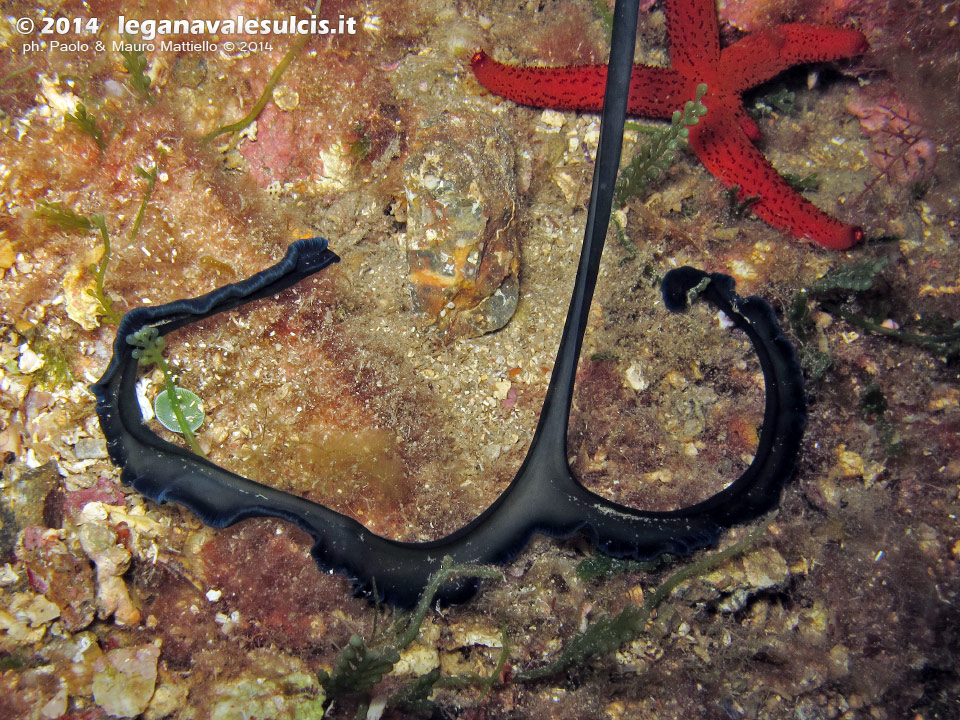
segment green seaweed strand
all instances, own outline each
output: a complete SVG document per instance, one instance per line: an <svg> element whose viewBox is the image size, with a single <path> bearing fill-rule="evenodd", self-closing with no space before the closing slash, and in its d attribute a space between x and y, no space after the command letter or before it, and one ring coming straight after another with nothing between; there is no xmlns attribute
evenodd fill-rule
<svg viewBox="0 0 960 720"><path fill-rule="evenodd" d="M418 635L421 626L436 594L442 585L453 580L464 578L504 579L503 570L493 566L473 565L454 565L452 559L448 556L442 560L440 568L432 576L423 593L404 630L398 635L396 643L398 648L403 649L415 640Z"/></svg>
<svg viewBox="0 0 960 720"><path fill-rule="evenodd" d="M138 165L135 167L135 171L138 176L147 180L147 186L144 192L135 220L130 239L130 243L133 243L140 230L144 216L146 208L154 190L158 174L158 164L155 164L150 171L145 170Z"/></svg>
<svg viewBox="0 0 960 720"><path fill-rule="evenodd" d="M144 53L131 48L119 51L124 60L123 65L129 74L129 81L134 90L144 99L152 103L157 100L151 92L151 79L145 72L148 63ZM131 37L126 35L126 40L129 45L134 45Z"/></svg>
<svg viewBox="0 0 960 720"><path fill-rule="evenodd" d="M239 132L255 121L272 96L272 92L289 66L308 40L309 35L298 35L293 44L269 77L263 92L255 105L241 120L227 125L220 126L202 137L201 144L206 144L221 134ZM314 16L319 13L321 0L318 0L313 12Z"/></svg>
<svg viewBox="0 0 960 720"><path fill-rule="evenodd" d="M99 231L104 250L98 263L90 265L88 269L94 277L95 287L86 291L96 300L99 306L99 315L117 325L122 317L113 307L112 301L105 292L105 282L107 269L111 256L111 243L103 214L93 215L89 217L84 216L58 202L39 201L34 216L42 219L49 224L71 232L86 232Z"/></svg>
<svg viewBox="0 0 960 720"><path fill-rule="evenodd" d="M629 604L616 616L603 616L569 640L552 663L512 676L514 682L528 682L550 677L595 656L610 653L639 636L645 629L653 612L675 589L688 580L705 574L749 550L766 532L766 525L754 529L743 539L726 549L706 556L673 574L652 592L642 606ZM398 620L396 641L374 648L370 647L360 635L353 635L344 649L338 654L331 672L320 670L318 677L328 698L349 694L369 693L393 668L399 660L401 651L415 640L438 590L443 584L459 578L504 578L502 571L494 566L454 565L450 557L445 557L425 588L416 608L407 620ZM438 668L418 678L391 697L391 703L414 705L425 703L433 687L480 687L486 693L501 683L501 675L509 659L510 645L506 627L501 629L502 649L495 667L486 675L474 672L442 677ZM365 713L369 703L361 702L359 718Z"/></svg>
<svg viewBox="0 0 960 720"><path fill-rule="evenodd" d="M766 531L766 525L753 530L744 539L724 550L708 555L673 574L657 588L641 606L629 604L616 617L604 616L595 621L583 632L576 635L565 645L557 659L546 665L515 675L515 681L528 681L540 679L559 673L591 657L612 652L640 635L645 628L653 611L680 585L690 579L705 574L749 549Z"/></svg>
<svg viewBox="0 0 960 720"><path fill-rule="evenodd" d="M832 270L817 281L809 290L809 295L818 299L820 309L868 332L879 334L901 342L918 346L946 357L960 355L960 324L955 323L952 331L942 334L927 334L913 333L889 327L844 308L840 303L818 296L829 295L838 291L851 293L855 295L872 289L878 276L890 264L887 257L870 258ZM802 290L795 294L791 314L791 322L802 337L805 333L805 328L809 324L808 291Z"/></svg>
<svg viewBox="0 0 960 720"><path fill-rule="evenodd" d="M21 68L15 70L1 77L0 78L0 86L1 86L23 74L24 74L35 67L32 62Z"/></svg>
<svg viewBox="0 0 960 720"><path fill-rule="evenodd" d="M861 316L847 311L838 305L830 302L821 301L820 306L824 311L866 331L886 336L905 343L916 345L946 356L960 353L960 329L941 335L926 335L890 328Z"/></svg>
<svg viewBox="0 0 960 720"><path fill-rule="evenodd" d="M108 322L119 324L121 316L113 307L112 300L106 295L105 288L106 274L111 255L111 243L103 214L92 215L90 220L100 233L103 246L103 251L99 263L90 265L90 271L93 275L95 280L95 289L89 289L88 293L97 300L102 315Z"/></svg>
<svg viewBox="0 0 960 720"><path fill-rule="evenodd" d="M347 646L338 654L331 672L320 670L318 677L328 697L369 692L376 685L391 671L400 658L400 652L416 640L423 622L440 587L450 581L462 578L504 578L503 572L494 566L455 565L448 555L442 559L440 567L431 577L416 607L408 619L397 621L395 642L378 647L370 647L362 637L355 634L350 638ZM501 669L506 660L503 656L497 667Z"/></svg>
<svg viewBox="0 0 960 720"><path fill-rule="evenodd" d="M90 219L67 207L62 202L51 202L39 200L33 216L43 220L47 223L66 231L75 232L88 232L93 230L94 226Z"/></svg>

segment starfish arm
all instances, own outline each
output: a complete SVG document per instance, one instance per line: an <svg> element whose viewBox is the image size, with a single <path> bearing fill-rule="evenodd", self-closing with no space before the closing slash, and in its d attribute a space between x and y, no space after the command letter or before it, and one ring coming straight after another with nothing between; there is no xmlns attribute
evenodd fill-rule
<svg viewBox="0 0 960 720"><path fill-rule="evenodd" d="M751 197L759 198L749 207L757 216L771 226L799 238L808 238L829 249L844 250L858 243L864 237L861 229L833 218L821 211L788 184L741 130L732 107L714 109L691 131L689 139L691 146L707 169L728 188L740 186L739 195L741 200Z"/></svg>
<svg viewBox="0 0 960 720"><path fill-rule="evenodd" d="M538 107L571 110L599 111L602 107L607 71L605 65L556 67L529 67L508 65L495 61L480 50L472 58L471 67L478 81L490 91L520 104ZM671 69L635 65L632 72L628 108L629 114L657 118L670 118L674 110L680 109L686 99L684 83L679 73Z"/></svg>
<svg viewBox="0 0 960 720"><path fill-rule="evenodd" d="M869 49L865 36L859 31L812 24L794 23L779 26L754 33L743 38L721 52L718 75L729 83L731 91L739 93L763 83L789 68L800 64L831 61L859 55Z"/></svg>
<svg viewBox="0 0 960 720"><path fill-rule="evenodd" d="M706 66L715 67L720 57L719 32L716 7L714 0L676 0L672 2L664 2L669 42L671 66L683 71Z"/></svg>

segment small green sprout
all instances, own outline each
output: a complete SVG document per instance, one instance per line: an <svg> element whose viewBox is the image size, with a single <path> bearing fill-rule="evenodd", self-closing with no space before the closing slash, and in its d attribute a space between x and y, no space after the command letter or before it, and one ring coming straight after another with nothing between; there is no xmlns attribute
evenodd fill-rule
<svg viewBox="0 0 960 720"><path fill-rule="evenodd" d="M740 197L742 188L738 185L732 185L725 193L728 200L728 211L732 218L741 218L752 205L760 199L760 195L752 195Z"/></svg>
<svg viewBox="0 0 960 720"><path fill-rule="evenodd" d="M318 675L319 681L323 685L325 694L329 697L348 694L368 692L388 674L399 660L399 654L396 648L389 645L376 649L368 647L362 637L355 634L350 637L348 644L338 655L335 661L332 673L321 670Z"/></svg>
<svg viewBox="0 0 960 720"><path fill-rule="evenodd" d="M154 327L145 327L127 337L127 343L135 347L131 355L138 360L138 365L145 366L156 364L162 370L169 369L163 356L163 352L166 347L166 339L159 335L159 331Z"/></svg>
<svg viewBox="0 0 960 720"><path fill-rule="evenodd" d="M692 306L696 301L707 289L711 281L710 277L703 277L697 284L686 291L686 302L688 306Z"/></svg>
<svg viewBox="0 0 960 720"><path fill-rule="evenodd" d="M752 112L755 117L767 117L772 115L776 111L788 114L794 110L796 97L795 93L784 87L763 97L756 102Z"/></svg>
<svg viewBox="0 0 960 720"><path fill-rule="evenodd" d="M76 125L80 130L91 137L101 151L105 150L106 144L103 137L103 133L97 125L95 117L87 112L86 106L82 102L78 102L75 111L65 116L66 121Z"/></svg>
<svg viewBox="0 0 960 720"><path fill-rule="evenodd" d="M868 258L830 271L811 286L810 293L818 295L837 290L859 292L867 291L872 288L877 277L889 264L888 258L884 257Z"/></svg>
<svg viewBox="0 0 960 720"><path fill-rule="evenodd" d="M96 299L100 307L100 313L110 322L118 325L122 316L113 308L112 301L106 294L105 289L106 272L111 256L111 248L109 234L102 214L92 215L91 220L100 232L103 247L103 251L99 263L90 265L89 269L95 279L95 287L87 292Z"/></svg>
<svg viewBox="0 0 960 720"><path fill-rule="evenodd" d="M804 176L799 174L786 172L781 174L785 181L789 184L791 188L799 192L808 191L806 190L814 191L818 190L820 186L820 178L816 172Z"/></svg>
<svg viewBox="0 0 960 720"><path fill-rule="evenodd" d="M361 162L367 158L372 148L372 143L362 123L356 121L353 125L353 132L355 139L349 145L349 155L357 160Z"/></svg>
<svg viewBox="0 0 960 720"><path fill-rule="evenodd" d="M674 160L676 152L689 136L689 128L697 124L707 112L707 107L701 102L708 89L707 84L699 84L696 90L695 98L685 104L683 110L674 111L669 127L653 130L650 138L622 171L617 186L615 196L616 207L621 207L631 198L643 193L651 182L667 171Z"/></svg>
<svg viewBox="0 0 960 720"><path fill-rule="evenodd" d="M184 436L191 450L198 455L205 456L197 441L190 423L180 401L184 390L177 387L174 383L172 370L163 355L166 344L166 340L155 327L145 327L134 333L130 334L126 339L127 343L134 347L132 354L141 366L156 365L162 372L170 410L175 418L177 427Z"/></svg>
<svg viewBox="0 0 960 720"><path fill-rule="evenodd" d="M135 166L135 171L138 176L147 180L147 186L145 190L135 219L133 228L131 233L130 242L132 244L140 230L147 205L153 193L158 175L158 164L155 164L150 171L143 169L139 165Z"/></svg>
<svg viewBox="0 0 960 720"><path fill-rule="evenodd" d="M871 383L860 393L859 402L862 417L869 422L875 422L878 432L880 443L887 455L891 457L900 454L903 449L903 442L899 439L899 435L888 416L888 404L885 396L879 385Z"/></svg>
<svg viewBox="0 0 960 720"><path fill-rule="evenodd" d="M124 59L123 66L129 74L129 81L132 88L144 99L154 103L155 99L151 91L151 80L145 72L148 63L144 53L130 47L119 51ZM127 44L132 46L133 42L128 37Z"/></svg>
<svg viewBox="0 0 960 720"><path fill-rule="evenodd" d="M34 217L41 218L48 224L70 232L82 232L93 231L94 225L88 217L81 215L59 202L51 202L40 200L34 212Z"/></svg>

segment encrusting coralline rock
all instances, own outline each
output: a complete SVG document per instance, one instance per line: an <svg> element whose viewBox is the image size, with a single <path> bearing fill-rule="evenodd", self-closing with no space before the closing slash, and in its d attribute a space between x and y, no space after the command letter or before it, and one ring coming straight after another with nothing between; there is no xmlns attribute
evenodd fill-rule
<svg viewBox="0 0 960 720"><path fill-rule="evenodd" d="M81 525L78 532L81 545L84 551L96 567L97 583L97 609L100 618L109 618L112 614L119 625L133 625L140 621L140 610L134 605L122 576L130 568L131 553L117 543L117 533L107 526L91 522Z"/></svg>
<svg viewBox="0 0 960 720"><path fill-rule="evenodd" d="M92 687L94 699L108 714L122 718L135 717L144 711L154 693L157 676L157 665L160 654L160 647L154 644L113 649L96 661Z"/></svg>

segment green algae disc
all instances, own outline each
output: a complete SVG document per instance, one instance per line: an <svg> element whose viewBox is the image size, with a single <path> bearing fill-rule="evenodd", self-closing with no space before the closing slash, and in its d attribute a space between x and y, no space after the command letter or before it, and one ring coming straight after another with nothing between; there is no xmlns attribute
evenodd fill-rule
<svg viewBox="0 0 960 720"><path fill-rule="evenodd" d="M196 431L204 421L205 417L200 399L196 394L189 390L177 387L175 388L184 416L191 431ZM181 429L171 405L167 390L163 390L157 396L154 403L154 410L157 418L164 427L173 432L182 433Z"/></svg>

